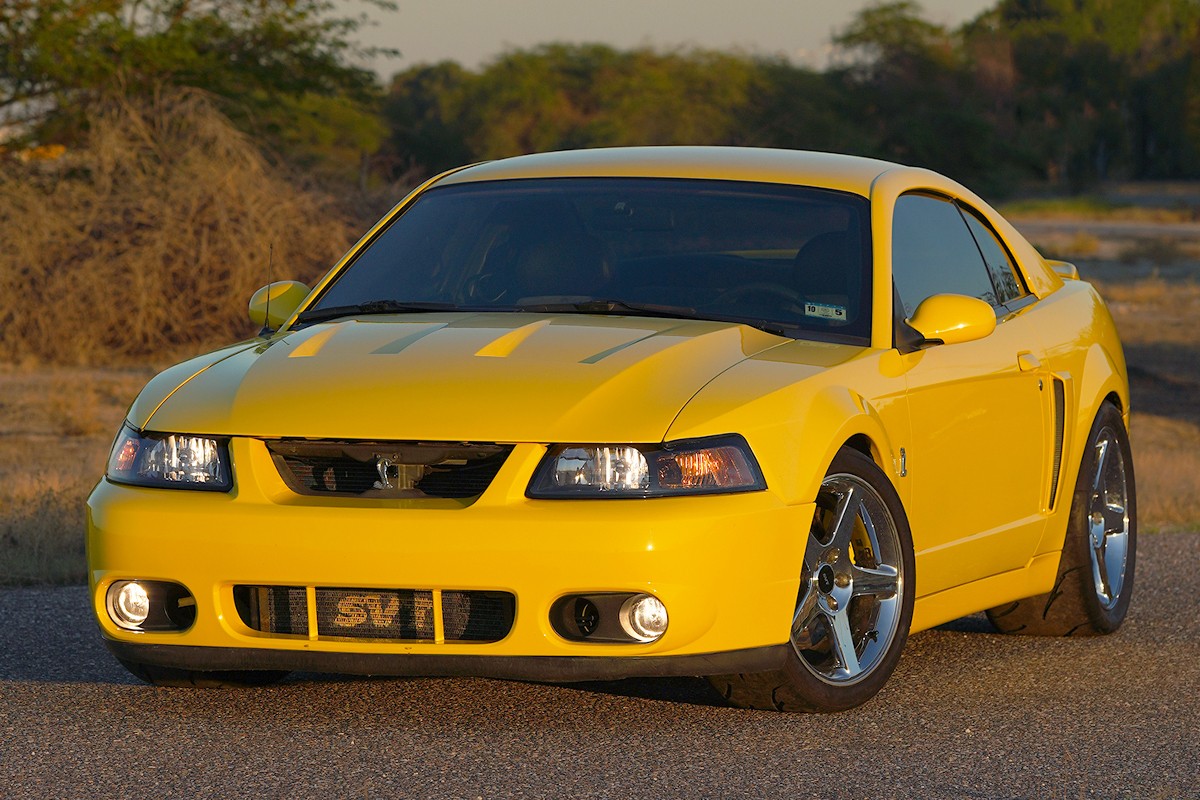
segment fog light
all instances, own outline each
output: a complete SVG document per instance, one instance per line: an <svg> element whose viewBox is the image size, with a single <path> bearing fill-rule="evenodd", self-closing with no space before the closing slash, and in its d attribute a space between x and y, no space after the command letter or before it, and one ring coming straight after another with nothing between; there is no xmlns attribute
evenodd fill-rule
<svg viewBox="0 0 1200 800"><path fill-rule="evenodd" d="M630 637L642 642L652 642L660 638L668 627L668 615L664 604L655 596L640 594L631 597L624 602L621 608L619 617L622 628Z"/></svg>
<svg viewBox="0 0 1200 800"><path fill-rule="evenodd" d="M110 615L116 624L123 628L130 629L138 629L146 620L150 612L150 602L148 594L144 587L136 581L120 581L113 584L108 590L109 608Z"/></svg>

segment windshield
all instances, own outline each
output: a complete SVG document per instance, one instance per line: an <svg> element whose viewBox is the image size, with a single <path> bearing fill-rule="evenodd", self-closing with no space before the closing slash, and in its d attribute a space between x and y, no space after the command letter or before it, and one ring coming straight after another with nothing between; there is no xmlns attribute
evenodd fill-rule
<svg viewBox="0 0 1200 800"><path fill-rule="evenodd" d="M870 331L870 265L866 199L829 190L769 184L681 179L603 178L557 178L470 183L430 189L373 240L300 318L309 322L346 313L400 313L437 310L487 310L650 315L735 321L801 338L868 344Z"/></svg>

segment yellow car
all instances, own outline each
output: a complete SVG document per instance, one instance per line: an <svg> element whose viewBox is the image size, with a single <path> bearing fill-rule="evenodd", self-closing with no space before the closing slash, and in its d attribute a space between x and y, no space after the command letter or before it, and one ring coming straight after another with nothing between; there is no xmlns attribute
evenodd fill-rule
<svg viewBox="0 0 1200 800"><path fill-rule="evenodd" d="M1105 304L1070 264L1044 260L1008 222L962 185L929 171L851 156L774 150L681 147L588 150L526 156L452 170L422 185L387 215L313 288L285 280L260 289L249 305L261 337L184 362L153 378L132 405L89 506L90 599L107 647L136 675L159 685L257 684L296 670L380 675L477 676L553 681L702 674L736 706L830 712L867 702L889 678L909 634L985 609L1001 631L1053 635L1109 633L1123 622L1133 586L1136 526L1133 466L1128 443L1129 395L1123 351Z"/></svg>

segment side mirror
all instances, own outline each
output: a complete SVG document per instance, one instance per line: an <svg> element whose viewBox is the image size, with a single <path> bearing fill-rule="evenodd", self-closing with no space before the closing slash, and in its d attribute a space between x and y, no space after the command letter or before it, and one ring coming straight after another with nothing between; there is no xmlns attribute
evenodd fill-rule
<svg viewBox="0 0 1200 800"><path fill-rule="evenodd" d="M977 298L954 294L938 294L930 297L920 303L912 317L905 322L922 336L923 340L918 349L939 344L953 344L981 339L991 334L996 326L995 312L989 304Z"/></svg>
<svg viewBox="0 0 1200 800"><path fill-rule="evenodd" d="M262 326L264 330L274 330L279 328L296 310L311 291L305 284L295 281L276 281L257 290L249 301L248 314L251 321L256 325Z"/></svg>

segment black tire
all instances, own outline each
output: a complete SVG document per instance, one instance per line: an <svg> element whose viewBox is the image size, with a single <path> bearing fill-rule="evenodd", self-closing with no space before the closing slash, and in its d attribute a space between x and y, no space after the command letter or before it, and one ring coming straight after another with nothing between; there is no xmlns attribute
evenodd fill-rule
<svg viewBox="0 0 1200 800"><path fill-rule="evenodd" d="M1136 549L1136 497L1133 465L1128 436L1119 410L1109 401L1103 403L1091 427L1072 500L1062 554L1054 587L1050 592L993 608L986 613L995 627L1003 633L1050 636L1073 636L1107 634L1118 629L1126 616L1133 590Z"/></svg>
<svg viewBox="0 0 1200 800"><path fill-rule="evenodd" d="M163 687L212 688L243 688L267 686L276 683L286 677L288 671L202 671L190 670L146 664L122 659L117 659L131 674L148 683Z"/></svg>
<svg viewBox="0 0 1200 800"><path fill-rule="evenodd" d="M738 707L803 712L838 712L863 704L876 694L894 671L907 637L913 611L915 567L912 542L907 519L897 493L883 471L861 453L844 447L834 458L818 494L816 510L807 539L787 662L781 670L765 673L709 676L709 681L728 702ZM846 642L853 646L853 657L846 650ZM837 525L839 517L850 524ZM854 519L844 516L852 509Z"/></svg>

